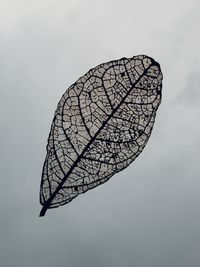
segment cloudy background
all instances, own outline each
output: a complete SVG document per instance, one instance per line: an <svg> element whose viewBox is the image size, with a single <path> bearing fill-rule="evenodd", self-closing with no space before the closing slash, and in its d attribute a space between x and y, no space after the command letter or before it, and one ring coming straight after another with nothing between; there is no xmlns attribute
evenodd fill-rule
<svg viewBox="0 0 200 267"><path fill-rule="evenodd" d="M0 153L1 175L0 200L0 267L101 267L200 267L200 181L199 168L200 128L199 124L200 100L200 59L199 55L200 39L200 4L198 0L150 0L100 0L36 0L32 1L18 0L0 0ZM116 175L107 183L78 197L68 205L48 211L45 217L38 218L40 209L39 200L39 186L47 139L55 108L61 96L68 87L92 67L107 61L123 57L131 57L140 54L146 54L156 59L161 65L164 76L163 87L163 100L158 112L152 135L143 153L124 171Z"/></svg>

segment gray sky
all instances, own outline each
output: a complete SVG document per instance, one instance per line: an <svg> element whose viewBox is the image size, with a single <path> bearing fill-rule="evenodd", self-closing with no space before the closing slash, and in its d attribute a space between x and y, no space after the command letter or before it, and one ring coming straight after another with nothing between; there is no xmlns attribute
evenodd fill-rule
<svg viewBox="0 0 200 267"><path fill-rule="evenodd" d="M199 15L200 5L199 0L156 0L152 1L118 0L70 0L66 1L44 0L27 1L23 0L0 0L0 120L1 173L0 206L0 267L119 267L123 266L128 267L200 267L200 191L199 164L200 129L199 125L200 99L200 61L199 54L200 40L199 31L200 19ZM45 148L54 111L61 96L68 87L91 68L103 62L124 57L131 57L140 54L148 54L161 64L164 77L163 86L163 100L158 112L152 135L142 154L125 170L112 177L110 181L78 197L68 205L48 211L45 217L39 218L39 190L42 166L46 152Z"/></svg>

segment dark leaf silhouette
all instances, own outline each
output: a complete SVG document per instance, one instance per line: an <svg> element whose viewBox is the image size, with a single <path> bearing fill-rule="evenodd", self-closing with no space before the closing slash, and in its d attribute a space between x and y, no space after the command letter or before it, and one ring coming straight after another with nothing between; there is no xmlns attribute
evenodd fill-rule
<svg viewBox="0 0 200 267"><path fill-rule="evenodd" d="M40 202L43 206L40 216L44 215L47 209L54 208L69 202L79 195L105 182L109 179L116 173L127 167L143 150L150 136L158 107L161 101L162 75L159 64L151 58L143 55L130 58L124 58L99 65L91 70L83 76L66 91L58 104L52 124L48 140L47 153L43 168L40 195Z"/></svg>

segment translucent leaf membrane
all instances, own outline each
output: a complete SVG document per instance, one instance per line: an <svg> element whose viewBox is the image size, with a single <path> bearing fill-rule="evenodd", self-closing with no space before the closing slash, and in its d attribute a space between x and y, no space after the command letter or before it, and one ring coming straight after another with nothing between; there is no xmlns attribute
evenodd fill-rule
<svg viewBox="0 0 200 267"><path fill-rule="evenodd" d="M157 110L161 101L162 75L160 67L158 63L148 56L141 55L130 58L124 58L99 65L91 70L79 79L64 93L57 107L52 124L48 140L47 153L43 168L40 195L40 202L43 206L40 216L44 215L47 209L54 208L67 203L71 201L80 194L85 192L105 182L109 179L116 173L127 167L143 150L150 136L153 126Z"/></svg>

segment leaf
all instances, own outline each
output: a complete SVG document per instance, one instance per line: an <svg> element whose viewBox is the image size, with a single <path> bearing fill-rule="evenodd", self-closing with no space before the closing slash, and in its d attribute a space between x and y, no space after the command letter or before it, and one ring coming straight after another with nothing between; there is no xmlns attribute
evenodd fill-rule
<svg viewBox="0 0 200 267"><path fill-rule="evenodd" d="M40 202L43 207L39 216L44 216L47 209L54 208L67 203L71 201L80 194L85 192L107 181L116 173L127 167L143 150L150 136L158 107L161 101L162 75L159 64L151 58L143 55L130 58L124 58L99 65L91 70L83 76L66 91L58 104L52 124L48 140L47 153L43 168L40 195Z"/></svg>

